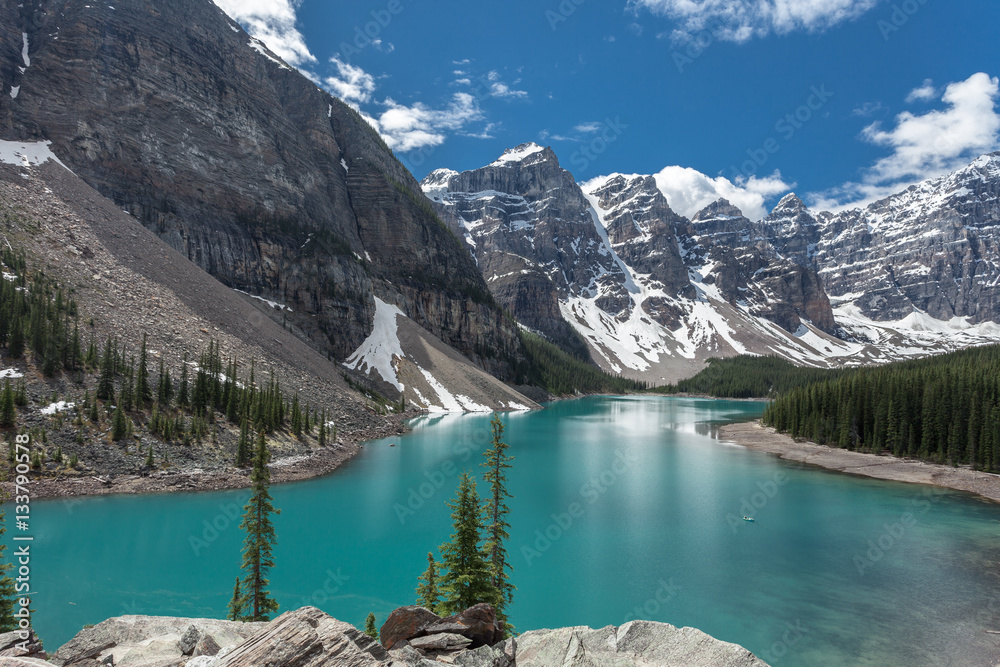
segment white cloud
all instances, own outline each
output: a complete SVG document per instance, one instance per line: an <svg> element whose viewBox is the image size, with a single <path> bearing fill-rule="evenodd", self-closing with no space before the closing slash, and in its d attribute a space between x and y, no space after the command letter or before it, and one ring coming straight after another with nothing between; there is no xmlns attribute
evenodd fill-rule
<svg viewBox="0 0 1000 667"><path fill-rule="evenodd" d="M824 30L847 20L856 18L878 4L881 0L629 0L632 7L643 7L677 22L679 35L691 35L708 29L718 39L742 43L754 37L762 37L771 33L784 34L800 30L811 32Z"/></svg>
<svg viewBox="0 0 1000 667"><path fill-rule="evenodd" d="M495 82L490 87L490 95L499 98L510 98L523 99L528 97L528 93L525 91L512 88L509 85L502 82Z"/></svg>
<svg viewBox="0 0 1000 667"><path fill-rule="evenodd" d="M332 56L330 61L337 71L336 76L330 76L325 79L325 84L328 90L346 102L352 102L365 103L370 101L376 87L374 77L360 67L351 65L342 61L338 56Z"/></svg>
<svg viewBox="0 0 1000 667"><path fill-rule="evenodd" d="M445 108L435 109L421 103L417 103L411 106L401 105L390 99L385 102L388 107L373 124L383 137L389 147L396 151L405 152L421 148L440 145L446 140L446 132L457 132L468 124L483 119L483 113L474 97L466 93L456 93L449 104Z"/></svg>
<svg viewBox="0 0 1000 667"><path fill-rule="evenodd" d="M588 134L596 132L600 130L604 126L598 122L586 122L578 125L573 128L576 132Z"/></svg>
<svg viewBox="0 0 1000 667"><path fill-rule="evenodd" d="M302 0L215 0L217 5L227 14L245 28L249 34L265 43L270 50L291 65L298 66L317 62L316 58L309 50L302 34L296 29L296 9Z"/></svg>
<svg viewBox="0 0 1000 667"><path fill-rule="evenodd" d="M912 103L918 101L929 101L935 99L938 95L937 89L935 88L931 79L926 79L921 87L916 88L909 93L906 99L906 103Z"/></svg>
<svg viewBox="0 0 1000 667"><path fill-rule="evenodd" d="M880 123L872 123L863 130L862 138L871 143L889 149L891 153L877 161L864 172L861 182L849 182L825 192L811 194L810 199L814 206L837 210L866 204L904 189L911 184L956 170L981 155L1000 148L1000 116L995 108L1000 94L1000 79L978 72L966 80L949 84L940 97L946 108L918 115L905 111L896 116L894 128L884 130ZM923 89L919 88L908 97L922 101L924 92L913 98L914 93Z"/></svg>
<svg viewBox="0 0 1000 667"><path fill-rule="evenodd" d="M867 102L852 110L851 115L859 117L866 117L874 114L883 109L881 102Z"/></svg>
<svg viewBox="0 0 1000 667"><path fill-rule="evenodd" d="M674 211L689 218L702 209L720 198L724 198L741 210L745 216L752 220L759 220L770 212L765 206L766 200L780 194L785 194L793 188L795 184L785 182L778 170L768 176L760 178L753 176L743 182L735 183L722 176L712 178L692 168L677 166L668 166L654 176L657 185Z"/></svg>

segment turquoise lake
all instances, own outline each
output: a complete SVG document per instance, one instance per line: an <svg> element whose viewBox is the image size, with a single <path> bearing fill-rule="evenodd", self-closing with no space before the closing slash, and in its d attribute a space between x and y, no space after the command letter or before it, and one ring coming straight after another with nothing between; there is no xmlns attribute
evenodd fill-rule
<svg viewBox="0 0 1000 667"><path fill-rule="evenodd" d="M773 665L966 665L1000 642L983 630L1000 628L1000 506L962 494L832 473L723 443L713 436L716 424L757 418L761 403L655 397L595 397L552 404L542 411L506 415L506 437L517 460L510 472L513 581L518 587L510 616L519 631L545 627L618 625L634 617L699 628L718 638L742 644ZM451 522L446 504L457 486L457 470L478 468L489 437L489 415L443 415L414 419L412 434L366 444L363 453L329 477L274 488L278 542L271 588L283 611L309 603L359 627L370 610L382 621L391 609L414 602L417 576L426 568L426 554L448 538ZM229 516L247 495L230 492L38 502L33 513L35 536L33 562L35 627L51 652L85 625L123 614L224 617L238 566L242 534ZM741 520L751 506L755 523Z"/></svg>

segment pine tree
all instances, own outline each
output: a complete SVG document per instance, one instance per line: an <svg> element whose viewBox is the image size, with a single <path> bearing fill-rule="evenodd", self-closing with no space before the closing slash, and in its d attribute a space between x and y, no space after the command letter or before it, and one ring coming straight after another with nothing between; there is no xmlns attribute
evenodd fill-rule
<svg viewBox="0 0 1000 667"><path fill-rule="evenodd" d="M416 590L418 597L417 604L434 612L437 609L440 603L439 599L440 595L437 586L437 565L433 555L430 551L427 556L428 565L427 569L418 579L419 583Z"/></svg>
<svg viewBox="0 0 1000 667"><path fill-rule="evenodd" d="M459 488L455 500L447 504L452 509L453 531L450 541L439 547L442 557L442 565L446 570L441 577L441 589L444 599L439 606L442 614L453 614L483 602L490 603L496 607L499 601L496 589L493 585L491 569L479 545L483 528L483 515L475 481L467 471L461 474Z"/></svg>
<svg viewBox="0 0 1000 667"><path fill-rule="evenodd" d="M171 401L173 397L173 385L168 368L167 370L162 355L159 364L159 376L157 392L157 400L163 407L169 407Z"/></svg>
<svg viewBox="0 0 1000 667"><path fill-rule="evenodd" d="M112 343L109 336L106 340L106 342L101 360L101 370L95 394L98 399L105 401L114 401L114 377L115 373L114 354L112 348Z"/></svg>
<svg viewBox="0 0 1000 667"><path fill-rule="evenodd" d="M13 614L16 599L14 582L8 574L14 567L12 563L8 563L3 559L7 547L2 538L6 532L4 504L9 500L9 495L5 492L0 491L0 633L10 632L18 629L18 623ZM6 480L6 471L1 471L0 480Z"/></svg>
<svg viewBox="0 0 1000 667"><path fill-rule="evenodd" d="M2 392L0 392L0 428L6 428L13 427L16 422L16 412L14 392L9 379L6 378Z"/></svg>
<svg viewBox="0 0 1000 667"><path fill-rule="evenodd" d="M135 396L137 404L142 407L151 401L152 395L149 383L148 361L147 348L147 337L144 332L141 346L139 364L136 376L136 383Z"/></svg>
<svg viewBox="0 0 1000 667"><path fill-rule="evenodd" d="M486 459L482 465L487 470L483 478L491 487L486 503L486 549L489 559L493 586L497 594L496 608L497 618L505 632L509 633L505 611L508 605L512 602L514 586L510 581L509 572L512 568L509 562L505 543L509 538L509 526L508 519L510 510L505 501L513 496L507 491L507 479L506 470L510 468L514 458L507 453L509 445L503 441L504 424L495 412L491 420L492 439L491 446L484 454Z"/></svg>
<svg viewBox="0 0 1000 667"><path fill-rule="evenodd" d="M239 577L236 577L233 594L228 606L228 611L227 618L231 621L239 621L244 620L245 612L244 598L241 592L240 581Z"/></svg>
<svg viewBox="0 0 1000 667"><path fill-rule="evenodd" d="M240 527L246 533L242 555L242 569L244 573L242 584L244 605L247 619L253 621L270 621L270 614L278 610L278 603L270 597L267 591L269 573L274 564L272 552L276 539L271 514L280 514L280 510L274 509L269 491L270 474L267 464L270 457L264 432L260 432L253 462L253 471L251 475L252 494L247 503Z"/></svg>
<svg viewBox="0 0 1000 667"><path fill-rule="evenodd" d="M112 429L111 436L113 441L119 441L124 438L127 432L127 421L121 405L119 404L115 410L112 422Z"/></svg>
<svg viewBox="0 0 1000 667"><path fill-rule="evenodd" d="M380 636L376 627L376 618L374 613L369 613L366 618L365 629L364 631L366 635L377 641Z"/></svg>
<svg viewBox="0 0 1000 667"><path fill-rule="evenodd" d="M245 468L249 460L249 449L250 445L249 424L249 420L245 418L242 422L238 443L235 465L239 468Z"/></svg>
<svg viewBox="0 0 1000 667"><path fill-rule="evenodd" d="M16 318L12 325L9 337L8 351L8 355L15 359L21 358L24 354L25 344L23 325L20 318Z"/></svg>
<svg viewBox="0 0 1000 667"><path fill-rule="evenodd" d="M325 407L322 412L319 425L318 438L318 446L323 448L326 444L326 422L327 420Z"/></svg>
<svg viewBox="0 0 1000 667"><path fill-rule="evenodd" d="M185 408L189 405L189 400L188 355L186 351L184 354L181 372L181 376L177 402L180 407Z"/></svg>
<svg viewBox="0 0 1000 667"><path fill-rule="evenodd" d="M152 470L155 466L154 454L152 445L150 445L148 451L147 456L145 462L145 467Z"/></svg>

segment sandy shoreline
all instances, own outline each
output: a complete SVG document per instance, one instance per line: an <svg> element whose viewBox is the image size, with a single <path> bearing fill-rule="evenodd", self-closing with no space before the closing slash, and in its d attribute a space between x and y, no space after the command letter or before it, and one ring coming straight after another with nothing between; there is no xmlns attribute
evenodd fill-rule
<svg viewBox="0 0 1000 667"><path fill-rule="evenodd" d="M957 468L910 459L902 459L890 456L879 456L818 445L807 441L798 441L787 435L778 433L772 428L762 426L758 421L725 425L719 428L719 437L756 451L776 454L784 459L818 466L836 471L892 481L925 484L971 493L995 502L1000 502L1000 475L974 471L966 467Z"/></svg>
<svg viewBox="0 0 1000 667"><path fill-rule="evenodd" d="M72 478L66 477L35 479L27 484L32 500L103 495L213 491L246 488L250 485L249 470L203 470L192 467L162 471L149 475L120 475L109 478L92 476ZM386 425L378 428L362 429L338 438L337 444L314 450L309 456L292 456L273 460L270 465L273 484L289 483L324 476L334 471L361 451L363 442L406 433L404 421L415 416L411 413L386 417ZM14 490L12 482L3 482L2 488L13 495Z"/></svg>

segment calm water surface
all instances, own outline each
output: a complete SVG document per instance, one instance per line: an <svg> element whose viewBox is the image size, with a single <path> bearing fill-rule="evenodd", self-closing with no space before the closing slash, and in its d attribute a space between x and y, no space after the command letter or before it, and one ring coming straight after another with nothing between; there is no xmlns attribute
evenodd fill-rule
<svg viewBox="0 0 1000 667"><path fill-rule="evenodd" d="M508 415L506 436L517 461L511 472L511 554L517 591L511 618L520 631L544 627L618 624L635 617L697 627L719 638L744 645L774 665L965 665L999 642L983 630L1000 628L1000 507L961 494L830 473L728 445L712 437L713 425L759 417L760 403L689 399L598 397L552 404L544 411ZM274 488L278 542L272 589L283 610L311 604L358 626L370 610L382 621L393 608L414 602L416 579L426 566L426 553L448 538L450 518L445 504L457 486L457 470L478 468L489 434L489 416L451 415L416 419L411 435L369 443L361 455L330 477ZM228 515L247 498L245 491L165 496L117 497L39 503L33 514L36 629L52 651L87 623L122 614L224 616L238 566L242 535ZM741 520L752 511L755 523Z"/></svg>

